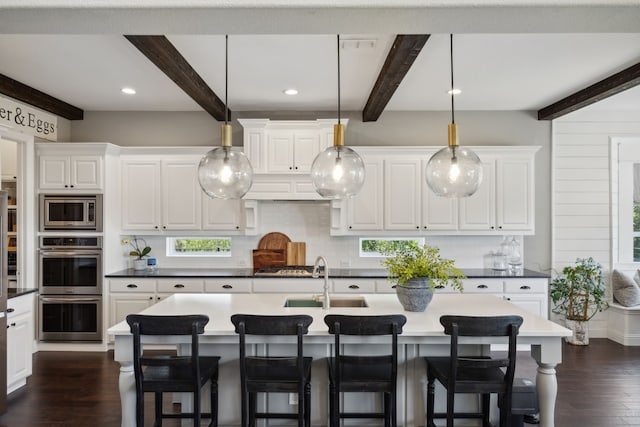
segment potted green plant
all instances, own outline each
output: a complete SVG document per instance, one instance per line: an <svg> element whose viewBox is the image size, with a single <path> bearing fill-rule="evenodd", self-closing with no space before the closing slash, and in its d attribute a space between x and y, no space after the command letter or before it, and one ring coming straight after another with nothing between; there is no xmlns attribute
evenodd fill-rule
<svg viewBox="0 0 640 427"><path fill-rule="evenodd" d="M406 311L424 311L431 300L436 286L450 286L459 291L463 290L461 279L465 277L462 271L456 267L453 260L445 259L441 257L439 248L426 245L421 246L411 241L392 252L388 249L384 252L388 257L381 262L389 270L389 281L396 284L396 292L399 300Z"/></svg>
<svg viewBox="0 0 640 427"><path fill-rule="evenodd" d="M133 249L129 252L129 256L136 257L133 262L135 270L142 270L146 268L146 260L143 258L151 252L151 247L149 247L144 239L138 238L134 236L128 243Z"/></svg>
<svg viewBox="0 0 640 427"><path fill-rule="evenodd" d="M564 317L566 326L573 331L573 336L565 338L568 343L576 345L588 345L589 341L588 334L588 321L596 314L608 308L608 303L606 297L606 288L601 265L590 258L577 258L574 266L567 266L562 270L562 274L554 278L550 284L550 296L554 304L553 312Z"/></svg>

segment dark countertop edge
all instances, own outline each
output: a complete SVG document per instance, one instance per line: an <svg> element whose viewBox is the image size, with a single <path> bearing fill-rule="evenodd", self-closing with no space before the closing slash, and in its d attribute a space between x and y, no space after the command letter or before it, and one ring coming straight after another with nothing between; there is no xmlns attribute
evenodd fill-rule
<svg viewBox="0 0 640 427"><path fill-rule="evenodd" d="M35 293L38 292L38 288L9 288L7 293L8 297L8 299L14 298L31 293Z"/></svg>
<svg viewBox="0 0 640 427"><path fill-rule="evenodd" d="M251 268L223 269L184 269L160 268L153 270L135 270L130 268L105 275L106 278L226 278L241 278L272 279L276 278L281 279L299 279L305 277L300 277L254 276ZM526 269L520 274L511 274L506 271L500 271L489 269L462 269L463 273L469 278L550 278L548 274ZM338 268L334 269L329 269L329 278L387 278L388 274L386 270L382 269L375 269L359 268L347 269Z"/></svg>

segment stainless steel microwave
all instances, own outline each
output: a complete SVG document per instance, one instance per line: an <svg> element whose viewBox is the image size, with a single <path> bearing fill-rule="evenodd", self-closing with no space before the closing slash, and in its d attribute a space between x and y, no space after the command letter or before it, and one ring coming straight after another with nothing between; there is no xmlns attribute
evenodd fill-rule
<svg viewBox="0 0 640 427"><path fill-rule="evenodd" d="M82 230L83 231L102 231L102 194L84 195L60 195L40 194L40 231Z"/></svg>

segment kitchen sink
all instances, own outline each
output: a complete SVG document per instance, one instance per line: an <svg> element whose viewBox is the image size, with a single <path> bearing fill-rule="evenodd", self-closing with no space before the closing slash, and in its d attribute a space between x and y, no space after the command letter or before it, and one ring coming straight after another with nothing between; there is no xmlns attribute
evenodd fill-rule
<svg viewBox="0 0 640 427"><path fill-rule="evenodd" d="M352 298L330 298L330 307L336 308L338 307L363 308L368 307L366 300L362 297L356 297ZM308 307L315 308L313 307L322 308L322 301L309 298L287 298L285 301L284 307Z"/></svg>

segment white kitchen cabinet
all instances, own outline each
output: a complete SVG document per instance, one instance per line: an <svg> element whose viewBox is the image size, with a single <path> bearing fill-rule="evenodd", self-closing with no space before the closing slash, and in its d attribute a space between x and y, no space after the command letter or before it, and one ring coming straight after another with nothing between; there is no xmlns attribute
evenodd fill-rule
<svg viewBox="0 0 640 427"><path fill-rule="evenodd" d="M152 279L122 278L124 279L109 279L109 319L108 323L109 327L125 320L128 314L137 313L153 305L156 301L156 280Z"/></svg>
<svg viewBox="0 0 640 427"><path fill-rule="evenodd" d="M18 172L17 169L18 162L17 158L18 150L18 143L11 141L0 139L0 172L2 180L9 181L16 180Z"/></svg>
<svg viewBox="0 0 640 427"><path fill-rule="evenodd" d="M504 279L504 298L510 301L516 305L528 311L539 315L545 318L549 317L548 308L548 280L544 278L524 278L520 279Z"/></svg>
<svg viewBox="0 0 640 427"><path fill-rule="evenodd" d="M370 230L382 230L384 226L383 221L383 211L384 207L383 192L384 160L379 157L366 157L364 160L366 177L361 191L355 196L347 201L347 214L346 225L349 231Z"/></svg>
<svg viewBox="0 0 640 427"><path fill-rule="evenodd" d="M7 300L7 393L11 393L22 386L26 384L26 378L32 374L32 360L34 333L35 293L30 293L9 299Z"/></svg>
<svg viewBox="0 0 640 427"><path fill-rule="evenodd" d="M267 147L267 173L309 173L313 161L319 152L324 148L321 142L321 134L317 131L300 131L293 129L289 130L281 130L273 131L268 134Z"/></svg>
<svg viewBox="0 0 640 427"><path fill-rule="evenodd" d="M218 278L214 279L205 279L205 293L251 293L252 289L252 279L234 278Z"/></svg>
<svg viewBox="0 0 640 427"><path fill-rule="evenodd" d="M202 279L174 278L176 279L157 279L157 293L202 293L204 290L204 280Z"/></svg>
<svg viewBox="0 0 640 427"><path fill-rule="evenodd" d="M39 158L39 190L102 190L103 172L103 157L89 155L85 156L77 155L41 155Z"/></svg>
<svg viewBox="0 0 640 427"><path fill-rule="evenodd" d="M420 159L412 156L394 156L385 160L384 175L384 230L419 230L421 210Z"/></svg>
<svg viewBox="0 0 640 427"><path fill-rule="evenodd" d="M122 162L122 229L127 230L199 230L201 226L201 191L197 177L197 166L199 159L189 158L172 160L141 158L135 158L125 158Z"/></svg>
<svg viewBox="0 0 640 427"><path fill-rule="evenodd" d="M307 278L303 279L287 278L266 278L262 279L253 279L253 293L289 293L293 295L304 293L315 293L319 294L323 292L323 278L311 279ZM332 286L330 282L328 286Z"/></svg>
<svg viewBox="0 0 640 427"><path fill-rule="evenodd" d="M482 156L483 179L476 193L469 197L460 199L459 230L510 232L514 231L532 233L534 228L534 183L533 156L524 157L510 156Z"/></svg>
<svg viewBox="0 0 640 427"><path fill-rule="evenodd" d="M376 283L375 279L364 279L347 278L343 279L332 279L333 289L334 293L376 293Z"/></svg>
<svg viewBox="0 0 640 427"><path fill-rule="evenodd" d="M437 196L429 187L426 181L425 171L428 160L422 160L421 169L421 175L420 183L422 190L421 194L422 204L422 216L421 225L423 231L456 231L458 228L458 198Z"/></svg>
<svg viewBox="0 0 640 427"><path fill-rule="evenodd" d="M202 203L202 230L240 230L243 225L244 218L243 214L244 210L243 205L243 201L238 199L223 199L211 198L204 193Z"/></svg>

